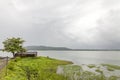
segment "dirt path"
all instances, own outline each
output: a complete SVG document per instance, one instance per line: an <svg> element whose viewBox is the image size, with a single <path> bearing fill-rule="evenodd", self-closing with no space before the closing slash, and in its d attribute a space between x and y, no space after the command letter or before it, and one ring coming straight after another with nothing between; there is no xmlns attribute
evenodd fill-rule
<svg viewBox="0 0 120 80"><path fill-rule="evenodd" d="M0 72L6 65L6 61L8 60L4 59L0 59Z"/></svg>

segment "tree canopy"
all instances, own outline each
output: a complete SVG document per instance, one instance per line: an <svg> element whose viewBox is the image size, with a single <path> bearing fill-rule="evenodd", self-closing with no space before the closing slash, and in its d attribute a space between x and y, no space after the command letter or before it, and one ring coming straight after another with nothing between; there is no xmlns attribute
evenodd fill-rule
<svg viewBox="0 0 120 80"><path fill-rule="evenodd" d="M27 49L23 48L23 44L25 41L18 37L19 38L11 37L13 38L8 38L3 42L4 46L3 52L4 51L13 53L13 56L14 58L16 53L21 53L27 51L25 50Z"/></svg>

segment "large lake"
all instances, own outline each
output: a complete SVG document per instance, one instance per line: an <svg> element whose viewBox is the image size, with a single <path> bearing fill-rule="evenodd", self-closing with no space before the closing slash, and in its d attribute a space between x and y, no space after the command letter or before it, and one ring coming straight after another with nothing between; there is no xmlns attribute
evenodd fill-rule
<svg viewBox="0 0 120 80"><path fill-rule="evenodd" d="M47 56L58 59L64 60L68 60L74 62L74 64L100 64L104 63L111 64L115 64L120 65L120 51L38 51L38 56ZM12 57L12 54L11 53L7 53L0 51L0 56L4 56L3 57L7 56Z"/></svg>

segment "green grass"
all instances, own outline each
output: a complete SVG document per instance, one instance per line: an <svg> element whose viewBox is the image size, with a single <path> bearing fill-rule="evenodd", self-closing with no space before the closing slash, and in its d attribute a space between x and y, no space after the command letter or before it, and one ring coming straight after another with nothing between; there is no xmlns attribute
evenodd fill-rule
<svg viewBox="0 0 120 80"><path fill-rule="evenodd" d="M93 64L86 65L90 68L95 68L97 66L94 64Z"/></svg>
<svg viewBox="0 0 120 80"><path fill-rule="evenodd" d="M110 79L108 80L120 80L117 78L120 78L116 76L112 76L108 78Z"/></svg>
<svg viewBox="0 0 120 80"><path fill-rule="evenodd" d="M102 74L98 74L98 75L93 72L88 71L84 71L81 66L73 65L65 65L63 66L64 70L64 75L67 76L68 79L66 80L107 80L107 78Z"/></svg>
<svg viewBox="0 0 120 80"><path fill-rule="evenodd" d="M53 59L51 58L41 57L38 57L34 58L17 58L9 61L9 63L7 67L8 68L7 71L7 76L4 75L3 77L2 75L0 80L28 80L26 79L30 78L30 80L66 80L67 78L62 75L60 75L56 74L56 70L58 65L61 65L72 64L72 62L60 60ZM5 70L6 72L5 68L2 73L3 74L5 74Z"/></svg>
<svg viewBox="0 0 120 80"><path fill-rule="evenodd" d="M114 71L116 69L109 67L107 67L107 70L110 71Z"/></svg>
<svg viewBox="0 0 120 80"><path fill-rule="evenodd" d="M94 72L87 71L83 70L81 66L75 65L65 65L60 67L63 68L63 73L62 71L63 75L67 76L68 79L66 80L120 80L120 77L114 76L106 77L103 72L99 67L96 67L96 70L94 70L100 74L97 74ZM93 68L97 65L90 65L90 68Z"/></svg>
<svg viewBox="0 0 120 80"><path fill-rule="evenodd" d="M103 71L98 68L99 69L94 70L97 72L103 74Z"/></svg>
<svg viewBox="0 0 120 80"><path fill-rule="evenodd" d="M0 74L0 80L119 80L120 78L120 77L115 76L105 77L105 76L102 71L98 68L97 70L96 68L96 72L101 73L102 74L96 74L93 72L88 71L84 71L81 66L75 65L69 65L67 64L72 64L72 62L68 61L58 60L47 57L41 57L29 58L31 57L25 58L19 58L18 56L18 58L10 60L8 65L7 68L7 75L5 75L6 71L6 68L3 69ZM102 64L103 66L108 67L108 70L111 71L115 69L119 70L120 68L120 66L107 64ZM58 66L59 66L63 68L63 72L65 73L62 74L58 74L57 75L56 70ZM90 68L93 68L97 66L93 64L91 65L86 65Z"/></svg>
<svg viewBox="0 0 120 80"><path fill-rule="evenodd" d="M120 66L116 65L108 64L102 64L102 66L106 66L108 70L120 70Z"/></svg>

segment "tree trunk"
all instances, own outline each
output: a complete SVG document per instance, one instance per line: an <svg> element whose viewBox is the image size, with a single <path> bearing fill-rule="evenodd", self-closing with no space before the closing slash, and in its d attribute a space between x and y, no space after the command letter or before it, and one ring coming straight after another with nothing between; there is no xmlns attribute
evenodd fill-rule
<svg viewBox="0 0 120 80"><path fill-rule="evenodd" d="M15 58L15 53L13 51L12 55L13 53L13 58Z"/></svg>

